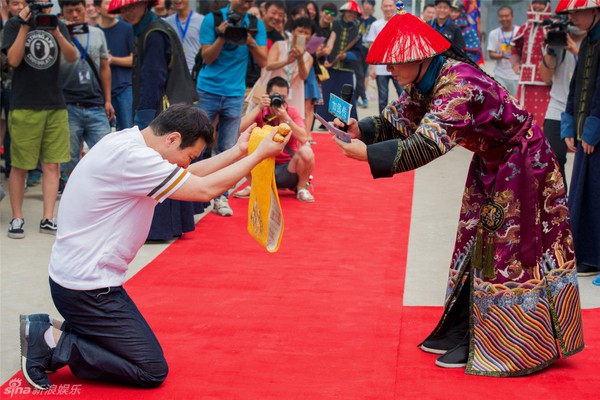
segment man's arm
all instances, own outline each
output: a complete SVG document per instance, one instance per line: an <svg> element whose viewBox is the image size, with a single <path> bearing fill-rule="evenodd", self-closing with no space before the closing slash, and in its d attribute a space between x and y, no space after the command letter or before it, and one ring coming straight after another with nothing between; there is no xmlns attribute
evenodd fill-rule
<svg viewBox="0 0 600 400"><path fill-rule="evenodd" d="M24 24L20 26L17 36L12 45L8 48L7 53L7 59L9 66L13 68L17 68L23 60L25 49L25 45L27 34L29 31L29 26Z"/></svg>
<svg viewBox="0 0 600 400"><path fill-rule="evenodd" d="M68 62L74 62L78 59L79 55L78 51L72 43L66 38L69 34L65 25L60 23L59 22L59 26L54 30L49 32L53 35L59 46L63 55Z"/></svg>
<svg viewBox="0 0 600 400"><path fill-rule="evenodd" d="M209 175L225 167L234 163L247 155L247 145L245 152L241 150L240 146L236 145L229 149L216 155L192 164L188 167L188 171L193 175L200 177ZM221 192L222 194L227 188Z"/></svg>
<svg viewBox="0 0 600 400"><path fill-rule="evenodd" d="M210 13L204 20L201 27L200 38L202 45L202 57L205 64L210 65L217 59L225 43L223 35L228 24L227 20L223 21L218 27L214 28L214 18Z"/></svg>
<svg viewBox="0 0 600 400"><path fill-rule="evenodd" d="M110 64L122 67L132 67L133 65L133 55L131 52L128 56L120 57L116 57L111 55L109 58L109 64Z"/></svg>
<svg viewBox="0 0 600 400"><path fill-rule="evenodd" d="M251 154L232 164L211 172L205 175L192 174L183 184L170 198L178 200L193 201L208 201L223 193L232 187L242 178L249 174L252 169L265 158L274 157L281 152L289 140L290 135L286 136L284 142L280 143L273 141L273 136L276 131L273 131L261 141L256 150ZM209 161L227 153L229 151L218 154L220 155L191 165L188 170L197 169L197 165L205 161ZM239 146L234 146L231 150Z"/></svg>
<svg viewBox="0 0 600 400"><path fill-rule="evenodd" d="M263 103L265 96L268 100L268 95L263 95L261 98L261 102L253 108L246 114L242 117L240 125L240 129L241 131L245 130L256 121L257 118L263 108Z"/></svg>
<svg viewBox="0 0 600 400"><path fill-rule="evenodd" d="M110 66L108 60L104 58L100 58L100 72L99 74L101 87L103 92L104 98L104 106L105 110L108 120L112 120L114 117L114 110L111 101L111 73Z"/></svg>
<svg viewBox="0 0 600 400"><path fill-rule="evenodd" d="M248 37L247 45L253 58L262 69L267 65L267 46L259 46L254 39L249 33Z"/></svg>

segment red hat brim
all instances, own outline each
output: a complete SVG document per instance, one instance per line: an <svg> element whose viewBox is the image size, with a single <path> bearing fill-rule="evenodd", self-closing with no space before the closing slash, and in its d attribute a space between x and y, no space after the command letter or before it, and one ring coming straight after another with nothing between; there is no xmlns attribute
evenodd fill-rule
<svg viewBox="0 0 600 400"><path fill-rule="evenodd" d="M345 11L350 11L355 12L360 15L362 15L362 9L359 4L355 1L350 1L341 6L339 10L342 12Z"/></svg>
<svg viewBox="0 0 600 400"><path fill-rule="evenodd" d="M556 8L555 13L560 14L570 11L588 9L600 7L600 0L560 0Z"/></svg>
<svg viewBox="0 0 600 400"><path fill-rule="evenodd" d="M391 18L372 44L366 58L367 64L398 64L418 61L429 58L442 53L450 48L451 44L446 38L430 26L417 17L400 8L396 15Z"/></svg>
<svg viewBox="0 0 600 400"><path fill-rule="evenodd" d="M156 5L158 2L158 0L111 0L108 9L108 13L116 14L120 13L121 9L122 8L129 5L142 2L147 3L149 7Z"/></svg>

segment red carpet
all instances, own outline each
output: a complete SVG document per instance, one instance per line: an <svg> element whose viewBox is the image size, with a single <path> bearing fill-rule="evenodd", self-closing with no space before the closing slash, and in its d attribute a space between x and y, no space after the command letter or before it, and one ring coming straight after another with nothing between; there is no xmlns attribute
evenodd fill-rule
<svg viewBox="0 0 600 400"><path fill-rule="evenodd" d="M51 376L55 391L52 397L86 399L234 399L321 400L440 399L449 397L498 399L503 398L522 399L541 394L545 398L590 398L598 392L597 358L600 323L597 310L584 312L587 350L572 359L560 362L545 372L527 378L496 379L468 376L461 371L443 370L434 366L435 357L423 353L414 347L434 325L441 312L439 307L402 307L402 300L412 197L413 174L406 174L390 179L372 181L366 164L345 160L325 137L319 136L315 177L315 204L304 204L296 201L291 192L281 195L286 228L280 250L274 254L267 253L246 232L246 200L231 200L236 216L226 219L211 214L200 222L197 231L176 242L127 283L126 287L157 334L169 362L170 372L166 382L158 389L144 390L78 380L66 368ZM3 398L26 398L21 372L1 387Z"/></svg>

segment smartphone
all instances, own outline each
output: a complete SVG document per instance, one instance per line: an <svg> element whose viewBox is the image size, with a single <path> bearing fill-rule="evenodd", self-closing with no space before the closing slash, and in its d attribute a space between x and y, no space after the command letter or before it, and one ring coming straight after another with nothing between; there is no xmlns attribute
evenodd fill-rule
<svg viewBox="0 0 600 400"><path fill-rule="evenodd" d="M304 35L300 35L298 36L294 36L293 41L293 46L297 47L300 51L303 54L306 49L306 38Z"/></svg>

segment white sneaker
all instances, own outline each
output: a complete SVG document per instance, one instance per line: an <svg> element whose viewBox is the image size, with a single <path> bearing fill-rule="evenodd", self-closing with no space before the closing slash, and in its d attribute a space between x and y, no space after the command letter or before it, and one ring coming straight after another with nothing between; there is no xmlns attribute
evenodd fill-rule
<svg viewBox="0 0 600 400"><path fill-rule="evenodd" d="M21 239L25 237L24 228L24 219L20 218L15 218L10 221L8 232L8 237L14 239Z"/></svg>
<svg viewBox="0 0 600 400"><path fill-rule="evenodd" d="M228 202L228 198L224 196L219 196L213 200L213 207L212 212L220 216L223 216L228 217L233 215L233 211L230 207Z"/></svg>
<svg viewBox="0 0 600 400"><path fill-rule="evenodd" d="M246 186L245 188L233 193L233 197L238 198L250 198L251 186Z"/></svg>

